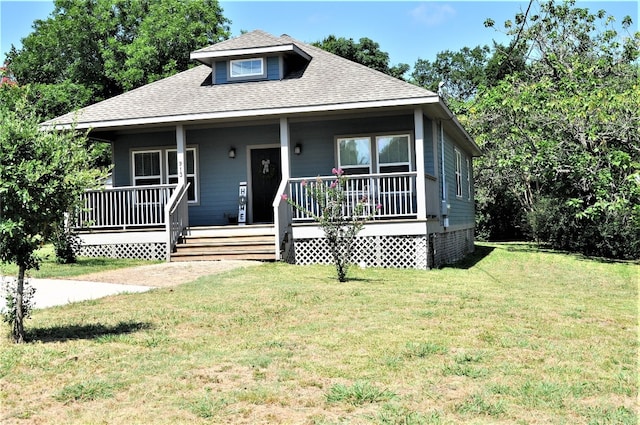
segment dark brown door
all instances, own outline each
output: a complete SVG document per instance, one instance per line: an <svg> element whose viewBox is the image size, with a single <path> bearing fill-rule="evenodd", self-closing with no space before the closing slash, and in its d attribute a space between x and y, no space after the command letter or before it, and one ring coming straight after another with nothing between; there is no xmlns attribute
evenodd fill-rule
<svg viewBox="0 0 640 425"><path fill-rule="evenodd" d="M253 223L273 223L273 202L281 179L280 152L280 148L266 148L264 149L251 149L251 155L252 199Z"/></svg>

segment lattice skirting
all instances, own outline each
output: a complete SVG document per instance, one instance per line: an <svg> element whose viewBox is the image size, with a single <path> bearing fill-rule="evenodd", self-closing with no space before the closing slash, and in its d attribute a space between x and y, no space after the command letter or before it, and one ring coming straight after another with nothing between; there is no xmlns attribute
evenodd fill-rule
<svg viewBox="0 0 640 425"><path fill-rule="evenodd" d="M427 236L418 235L416 236L379 236L357 237L354 243L351 262L367 267L402 268L425 269L429 268L428 261ZM324 238L316 238L312 239L296 239L287 259L289 262L301 265L316 264L329 264L333 262L327 242Z"/></svg>
<svg viewBox="0 0 640 425"><path fill-rule="evenodd" d="M166 260L166 243L123 243L121 244L83 245L82 245L77 253L80 256L93 257L126 258L152 260Z"/></svg>
<svg viewBox="0 0 640 425"><path fill-rule="evenodd" d="M430 244L433 267L439 267L443 265L455 263L474 251L474 228L469 228L450 232L440 233L430 235Z"/></svg>

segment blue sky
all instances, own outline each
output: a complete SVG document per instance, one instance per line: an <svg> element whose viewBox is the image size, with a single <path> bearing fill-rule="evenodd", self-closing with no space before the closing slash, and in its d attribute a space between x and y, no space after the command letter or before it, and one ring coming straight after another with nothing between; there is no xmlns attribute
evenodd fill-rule
<svg viewBox="0 0 640 425"><path fill-rule="evenodd" d="M239 35L241 30L262 29L275 35L286 34L305 42L318 41L330 34L356 39L367 36L380 44L381 49L389 53L392 65L403 62L412 66L418 58L433 60L438 52L449 49L456 51L466 46L491 45L493 40L503 42L507 39L495 29L485 28L483 24L486 18L495 19L498 29L506 19L512 19L516 13L526 8L528 2L513 0L491 1L417 1L260 1L224 0L219 2L224 10L224 16L231 20L232 35ZM4 61L5 54L12 44L19 46L20 40L32 31L32 24L35 19L46 19L53 10L53 2L28 0L16 1L0 0L0 62ZM637 0L615 1L602 1L582 0L577 5L594 10L604 9L615 17L619 24L625 15L631 15L634 21L633 29L637 31L640 12L640 4Z"/></svg>

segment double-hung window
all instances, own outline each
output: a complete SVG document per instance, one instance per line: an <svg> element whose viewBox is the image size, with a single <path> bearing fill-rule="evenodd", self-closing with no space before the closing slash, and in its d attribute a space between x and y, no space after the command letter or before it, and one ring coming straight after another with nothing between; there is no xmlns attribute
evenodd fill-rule
<svg viewBox="0 0 640 425"><path fill-rule="evenodd" d="M456 194L457 197L462 197L462 155L459 150L455 149L455 172Z"/></svg>
<svg viewBox="0 0 640 425"><path fill-rule="evenodd" d="M406 172L410 171L411 164L410 161L410 139L409 135L392 135L390 136L382 136L376 137L377 156L378 164L379 173Z"/></svg>
<svg viewBox="0 0 640 425"><path fill-rule="evenodd" d="M160 158L161 158L161 150L151 150L147 151L139 151L133 152L133 186L148 185L157 185L162 184L162 170Z"/></svg>
<svg viewBox="0 0 640 425"><path fill-rule="evenodd" d="M355 137L353 138L338 138L338 162L340 167L344 170L346 174L367 174L371 173L371 137Z"/></svg>
<svg viewBox="0 0 640 425"><path fill-rule="evenodd" d="M185 153L186 159L186 179L190 184L188 191L188 198L189 202L197 202L197 192L198 194L197 186L196 171L195 148L187 148ZM178 171L177 150L173 149L166 150L167 172L167 182L170 184L178 184Z"/></svg>
<svg viewBox="0 0 640 425"><path fill-rule="evenodd" d="M258 77L264 76L265 74L264 58L252 58L248 59L231 60L229 66L229 77L233 79L237 78Z"/></svg>
<svg viewBox="0 0 640 425"><path fill-rule="evenodd" d="M168 184L177 184L179 176L178 172L177 149L155 149L149 150L132 151L132 184L135 186ZM186 148L185 155L186 164L185 165L186 179L190 184L188 191L188 199L190 203L198 203L198 187L197 149L194 147Z"/></svg>

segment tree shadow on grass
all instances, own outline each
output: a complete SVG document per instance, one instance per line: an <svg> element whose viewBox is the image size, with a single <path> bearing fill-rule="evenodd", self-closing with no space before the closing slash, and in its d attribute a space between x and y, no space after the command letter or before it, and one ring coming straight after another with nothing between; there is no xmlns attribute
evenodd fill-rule
<svg viewBox="0 0 640 425"><path fill-rule="evenodd" d="M26 331L26 340L29 342L39 341L44 343L51 342L61 342L71 340L89 340L108 335L128 334L143 330L151 329L153 324L146 322L138 322L131 321L127 322L120 322L114 325L105 325L100 323L81 325L69 325L28 329Z"/></svg>
<svg viewBox="0 0 640 425"><path fill-rule="evenodd" d="M441 268L468 269L472 268L475 266L492 252L495 248L491 246L479 245L475 244L474 247L474 252L469 254L461 260L452 264L445 265Z"/></svg>

